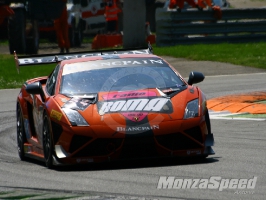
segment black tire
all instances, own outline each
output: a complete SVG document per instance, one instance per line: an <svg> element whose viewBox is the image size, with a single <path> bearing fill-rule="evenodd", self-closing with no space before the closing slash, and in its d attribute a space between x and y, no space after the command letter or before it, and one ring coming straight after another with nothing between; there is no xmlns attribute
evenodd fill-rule
<svg viewBox="0 0 266 200"><path fill-rule="evenodd" d="M208 131L208 134L211 134L211 125L209 115L209 113L207 109L205 116L205 119Z"/></svg>
<svg viewBox="0 0 266 200"><path fill-rule="evenodd" d="M9 18L8 23L8 34L9 46L10 54L13 54L15 50L17 54L25 54L26 52L26 47L25 28L25 20L26 20L25 16L25 12L23 8L16 8L18 9L14 9L14 11L15 15Z"/></svg>
<svg viewBox="0 0 266 200"><path fill-rule="evenodd" d="M211 134L211 125L209 115L209 111L207 110L205 115L205 119L208 132L208 134ZM209 156L207 155L203 155L199 156L199 158L203 160Z"/></svg>
<svg viewBox="0 0 266 200"><path fill-rule="evenodd" d="M24 125L23 117L21 108L18 102L17 107L17 113L16 111L17 115L17 144L18 154L21 160L26 160L25 155L24 148L24 144L26 141L26 136L25 132Z"/></svg>
<svg viewBox="0 0 266 200"><path fill-rule="evenodd" d="M32 20L31 23L32 27L30 31L29 32L29 33L26 38L26 53L29 54L36 54L38 53L39 45L39 36L38 21L36 20Z"/></svg>
<svg viewBox="0 0 266 200"><path fill-rule="evenodd" d="M47 115L48 114L44 114L43 123L43 149L45 161L46 166L50 169L53 168L53 158L54 150L52 138L52 133L49 119Z"/></svg>
<svg viewBox="0 0 266 200"><path fill-rule="evenodd" d="M80 20L78 25L76 26L74 18L73 17L71 24L71 28L69 30L69 35L70 43L71 47L80 47L82 43L83 39L83 34L82 21Z"/></svg>

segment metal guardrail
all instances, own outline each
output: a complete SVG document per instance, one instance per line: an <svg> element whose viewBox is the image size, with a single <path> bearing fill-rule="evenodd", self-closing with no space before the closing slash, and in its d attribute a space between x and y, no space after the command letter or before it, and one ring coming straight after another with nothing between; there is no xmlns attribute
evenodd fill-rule
<svg viewBox="0 0 266 200"><path fill-rule="evenodd" d="M230 42L243 42L266 41L266 8L256 9L222 9L222 18L218 21L214 16L214 10L209 10L199 11L194 9L188 10L180 13L175 11L167 11L160 8L156 10L156 46L170 46L180 44L213 43Z"/></svg>

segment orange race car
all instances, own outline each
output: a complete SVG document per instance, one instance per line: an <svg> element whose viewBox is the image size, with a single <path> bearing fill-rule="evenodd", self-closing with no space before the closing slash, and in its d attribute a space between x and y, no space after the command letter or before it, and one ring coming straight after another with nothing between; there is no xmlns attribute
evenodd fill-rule
<svg viewBox="0 0 266 200"><path fill-rule="evenodd" d="M17 143L19 156L23 161L26 156L44 161L48 168L58 165L90 163L128 159L160 157L193 156L204 158L215 153L211 147L214 143L208 111L206 105L206 98L202 91L193 84L203 81L204 75L199 72L191 72L188 81L184 80L179 73L162 58L152 54L152 50L150 46L148 49L126 50L63 54L57 56L48 54L29 57L19 57L15 56L17 67L25 65L51 63L57 63L55 68L49 76L35 78L25 82L17 98Z"/></svg>

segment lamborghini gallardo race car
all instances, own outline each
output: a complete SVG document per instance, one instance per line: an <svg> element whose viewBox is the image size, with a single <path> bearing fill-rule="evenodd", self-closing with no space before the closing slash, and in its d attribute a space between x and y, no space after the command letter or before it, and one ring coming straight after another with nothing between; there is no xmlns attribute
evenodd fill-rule
<svg viewBox="0 0 266 200"><path fill-rule="evenodd" d="M214 143L208 111L206 105L206 98L202 91L194 84L203 81L204 75L199 72L191 72L187 81L165 60L153 54L151 47L147 49L106 51L98 52L76 53L60 55L41 55L29 57L15 57L18 69L25 65L56 63L53 71L49 76L36 78L26 81L18 95L16 107L17 117L17 139L18 153L21 160L30 157L44 161L48 168L58 165L81 164L130 159L189 156L204 158L215 153L211 147Z"/></svg>

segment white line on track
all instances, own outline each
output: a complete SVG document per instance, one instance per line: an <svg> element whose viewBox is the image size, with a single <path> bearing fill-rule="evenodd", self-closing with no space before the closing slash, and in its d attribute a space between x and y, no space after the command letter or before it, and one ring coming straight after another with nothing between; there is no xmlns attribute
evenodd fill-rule
<svg viewBox="0 0 266 200"><path fill-rule="evenodd" d="M241 120L258 121L266 121L266 119L264 118L255 118L239 117L235 117L236 115L245 114L250 114L248 113L231 113L228 111L222 111L218 112L210 110L209 111L210 119L216 119L233 120Z"/></svg>

